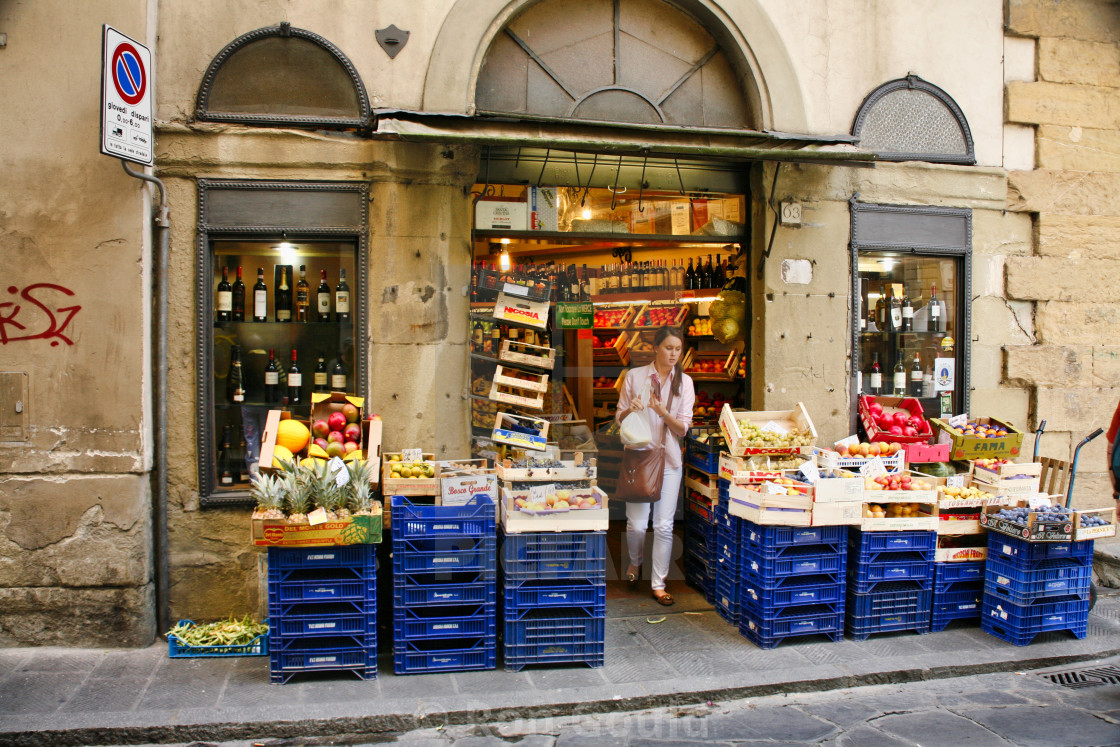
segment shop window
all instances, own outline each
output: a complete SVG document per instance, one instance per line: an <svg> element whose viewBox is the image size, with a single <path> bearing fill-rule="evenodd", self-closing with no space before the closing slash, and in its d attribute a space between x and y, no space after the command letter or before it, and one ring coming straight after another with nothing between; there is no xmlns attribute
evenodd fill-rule
<svg viewBox="0 0 1120 747"><path fill-rule="evenodd" d="M852 325L852 395L898 396L919 398L928 418L968 412L971 323L971 211L966 209L880 205L852 202L853 321Z"/></svg>
<svg viewBox="0 0 1120 747"><path fill-rule="evenodd" d="M876 152L880 159L892 161L922 161L964 164L975 164L974 146L968 124L959 106L945 91L915 75L882 84L866 98L857 113L851 133L859 139L861 148Z"/></svg>
<svg viewBox="0 0 1120 747"><path fill-rule="evenodd" d="M525 115L531 117L699 127L758 128L758 118L739 83L751 78L737 67L716 38L695 18L665 0L549 0L531 6L511 21L489 48L476 85L476 107L480 113Z"/></svg>
<svg viewBox="0 0 1120 747"><path fill-rule="evenodd" d="M314 393L329 390L365 396L367 376L364 329L369 314L365 297L368 185L340 183L286 183L201 180L200 185L200 216L197 265L198 303L197 417L199 486L203 506L238 504L249 502L249 474L256 469L263 425L270 410L286 411L293 419L308 420Z"/></svg>
<svg viewBox="0 0 1120 747"><path fill-rule="evenodd" d="M196 106L198 119L264 125L289 125L328 128L364 127L369 123L371 112L364 86L353 65L341 51L327 40L311 32L285 24L258 29L243 35L226 46L212 61L202 81Z"/></svg>

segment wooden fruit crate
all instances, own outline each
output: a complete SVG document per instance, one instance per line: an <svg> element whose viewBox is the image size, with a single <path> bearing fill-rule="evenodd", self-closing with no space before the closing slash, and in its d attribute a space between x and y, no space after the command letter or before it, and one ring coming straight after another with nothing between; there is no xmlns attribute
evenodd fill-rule
<svg viewBox="0 0 1120 747"><path fill-rule="evenodd" d="M598 310L596 312L596 317L594 325L594 329L599 330L612 330L619 331L627 329L633 321L638 311L644 308L644 306L629 304L616 306L600 307L601 310L623 310L626 312L617 325L599 325Z"/></svg>
<svg viewBox="0 0 1120 747"><path fill-rule="evenodd" d="M636 330L631 332L631 337L629 345L629 354L631 365L636 366L646 365L652 362L655 357L655 351L652 346L657 331L648 330ZM648 344L651 349L646 350L638 348L644 343Z"/></svg>
<svg viewBox="0 0 1120 747"><path fill-rule="evenodd" d="M548 370L552 370L555 364L556 353L553 348L503 340L500 347L498 359L510 363Z"/></svg>
<svg viewBox="0 0 1120 747"><path fill-rule="evenodd" d="M643 328L650 329L655 329L664 326L669 326L680 327L686 318L689 312L689 308L688 304L670 305L674 310L674 314L667 321L655 324L650 314L651 310L667 308L665 304L649 304L636 315L632 324L632 328L639 329Z"/></svg>
<svg viewBox="0 0 1120 747"><path fill-rule="evenodd" d="M508 387L543 393L548 391L548 374L536 374L512 369L507 366L497 365L492 382Z"/></svg>
<svg viewBox="0 0 1120 747"><path fill-rule="evenodd" d="M618 337L611 346L593 348L592 353L593 362L597 365L620 365L624 366L629 364L629 352L628 348L631 337L627 331L618 332ZM605 337L596 331L596 337Z"/></svg>
<svg viewBox="0 0 1120 747"><path fill-rule="evenodd" d="M739 351L733 349L729 351L700 351L694 349L687 351L682 365L685 371L695 381L732 381L737 376ZM701 361L713 361L718 370L706 372L688 370Z"/></svg>
<svg viewBox="0 0 1120 747"><path fill-rule="evenodd" d="M783 411L737 411L726 405L721 413L719 423L728 447L728 451L734 456L744 456L756 454L780 455L798 453L803 448L811 454L809 447L817 439L817 432L803 404L799 402L794 409ZM737 416L743 416L755 423L764 424L772 420L788 430L795 428L810 435L810 443L804 447L757 447L749 446L738 426Z"/></svg>

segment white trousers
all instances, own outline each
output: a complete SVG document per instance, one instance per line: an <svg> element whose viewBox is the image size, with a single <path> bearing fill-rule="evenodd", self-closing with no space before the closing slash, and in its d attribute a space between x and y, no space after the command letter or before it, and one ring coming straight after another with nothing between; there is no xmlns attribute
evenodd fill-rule
<svg viewBox="0 0 1120 747"><path fill-rule="evenodd" d="M627 521L627 538L630 566L641 567L643 560L646 530L649 525L652 506L654 536L652 554L651 589L664 589L673 550L673 525L683 471L682 467L674 468L664 469L660 501L652 503L626 503Z"/></svg>

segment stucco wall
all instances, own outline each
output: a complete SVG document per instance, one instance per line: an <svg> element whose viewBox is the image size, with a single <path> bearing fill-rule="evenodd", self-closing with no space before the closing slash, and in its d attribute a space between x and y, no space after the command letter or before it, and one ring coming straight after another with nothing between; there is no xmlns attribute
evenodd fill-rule
<svg viewBox="0 0 1120 747"><path fill-rule="evenodd" d="M150 205L145 186L123 173L119 160L98 154L102 22L144 41L148 35L146 0L95 0L77 5L61 0L0 4L0 28L9 38L1 53L0 99L7 103L0 125L4 188L0 208L0 371L27 373L27 442L0 444L0 645L69 644L91 646L143 645L155 636L151 575L149 382L148 377Z"/></svg>

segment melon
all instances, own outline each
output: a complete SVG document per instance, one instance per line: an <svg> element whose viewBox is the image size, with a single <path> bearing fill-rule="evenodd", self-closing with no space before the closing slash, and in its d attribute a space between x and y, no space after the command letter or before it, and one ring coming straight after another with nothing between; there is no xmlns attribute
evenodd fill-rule
<svg viewBox="0 0 1120 747"><path fill-rule="evenodd" d="M293 453L287 448L278 444L274 449L272 467L279 469L283 467L280 463L281 460L291 462L293 459Z"/></svg>
<svg viewBox="0 0 1120 747"><path fill-rule="evenodd" d="M276 445L282 446L293 454L301 452L307 445L310 439L310 432L304 424L297 420L288 419L280 421L277 432Z"/></svg>

